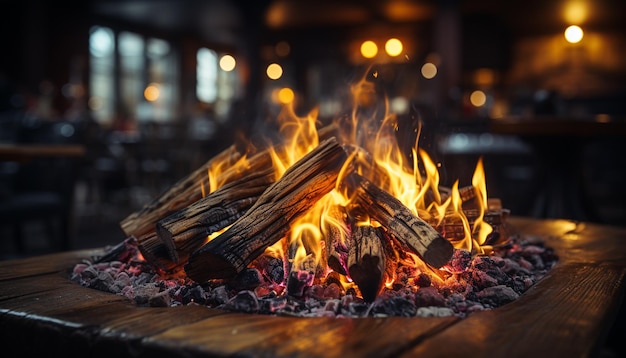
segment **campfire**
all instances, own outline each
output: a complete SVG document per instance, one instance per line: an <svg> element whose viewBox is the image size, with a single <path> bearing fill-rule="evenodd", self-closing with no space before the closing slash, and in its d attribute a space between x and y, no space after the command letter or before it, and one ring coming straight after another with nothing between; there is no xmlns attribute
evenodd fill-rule
<svg viewBox="0 0 626 358"><path fill-rule="evenodd" d="M385 101L382 111L367 100L369 85L364 79L353 87L355 101L353 113L341 116L330 123L319 123L315 110L301 117L287 104L278 117L278 139L259 144L232 145L120 223L128 238L101 257L75 265L71 278L86 286L125 295L143 305L168 306L193 303L237 311L257 313L304 315L365 316L465 315L471 312L497 307L515 299L544 275L556 261L556 255L539 240L518 237L507 229L506 219L509 214L497 198L488 198L482 160L478 161L470 186L459 187L458 179L451 187L440 186L438 166L419 145L421 127L415 128L415 143L407 154L397 140L397 116L388 112Z"/></svg>

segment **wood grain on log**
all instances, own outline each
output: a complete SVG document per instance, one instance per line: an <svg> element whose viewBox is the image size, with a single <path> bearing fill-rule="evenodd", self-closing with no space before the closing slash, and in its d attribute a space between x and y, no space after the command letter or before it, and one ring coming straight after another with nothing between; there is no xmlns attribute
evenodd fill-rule
<svg viewBox="0 0 626 358"><path fill-rule="evenodd" d="M227 230L190 255L185 271L190 278L198 282L216 278L229 278L240 272L253 260L263 253L265 249L281 239L288 231L292 222L306 212L315 203L334 188L340 171L347 158L347 154L334 137L322 143L291 166L282 177L267 189L250 209Z"/></svg>
<svg viewBox="0 0 626 358"><path fill-rule="evenodd" d="M156 232L152 231L142 236L138 241L138 248L147 262L167 272L174 271L180 265L171 260L169 249L156 234Z"/></svg>
<svg viewBox="0 0 626 358"><path fill-rule="evenodd" d="M347 265L350 277L356 284L361 292L363 299L367 302L373 302L383 287L386 269L386 257L382 242L383 238L379 228L361 225L353 227L350 248Z"/></svg>
<svg viewBox="0 0 626 358"><path fill-rule="evenodd" d="M438 268L448 262L453 252L453 246L438 232L429 224L414 214L403 204L399 200L356 173L352 173L347 177L345 182L354 193L357 201L367 213L374 218L399 241L417 254L427 263Z"/></svg>
<svg viewBox="0 0 626 358"><path fill-rule="evenodd" d="M205 244L208 236L229 226L245 213L256 201L261 194L275 181L275 175L273 167L269 166L265 170L246 173L240 178L225 185L189 206L178 211L158 221L156 227L157 236L161 239L168 249L172 261L176 263L185 262L191 252Z"/></svg>

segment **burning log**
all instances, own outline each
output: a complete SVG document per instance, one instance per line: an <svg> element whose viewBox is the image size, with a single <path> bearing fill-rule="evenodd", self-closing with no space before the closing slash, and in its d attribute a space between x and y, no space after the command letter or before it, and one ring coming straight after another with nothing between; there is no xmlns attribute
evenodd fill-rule
<svg viewBox="0 0 626 358"><path fill-rule="evenodd" d="M348 269L350 277L356 284L361 292L363 299L368 302L372 302L376 297L383 287L386 269L386 257L384 248L382 242L383 238L379 228L358 225L354 227L352 231L351 245L348 257Z"/></svg>
<svg viewBox="0 0 626 358"><path fill-rule="evenodd" d="M453 243L465 240L468 233L475 233L475 225L482 212L482 221L492 227L493 231L486 239L485 243L490 245L498 243L508 237L506 230L506 219L510 210L502 208L500 199L496 198L491 198L487 199L486 208L482 209L473 186L467 186L458 190L463 201L463 214L467 220L466 225L460 215L452 210L449 210L442 221L437 228L438 231L443 233L444 237Z"/></svg>
<svg viewBox="0 0 626 358"><path fill-rule="evenodd" d="M157 222L156 229L157 236L161 239L167 248L171 259L175 263L186 262L190 253L203 245L209 235L222 229L233 223L249 209L263 192L275 181L275 175L272 167L268 167L263 171L250 173L236 180L226 184L193 204Z"/></svg>
<svg viewBox="0 0 626 358"><path fill-rule="evenodd" d="M270 186L259 198L253 206L226 231L191 254L185 268L187 275L198 283L211 279L232 277L243 270L250 262L263 253L265 249L281 239L289 229L292 222L303 214L315 203L334 188L340 171L348 155L333 136L322 143L291 166L280 179Z"/></svg>
<svg viewBox="0 0 626 358"><path fill-rule="evenodd" d="M187 206L202 198L202 193L198 188L200 183L208 183L207 174L208 170L216 163L226 163L231 164L236 162L241 156L235 145L232 145L209 160L204 164L186 177L180 180L166 191L139 210L131 214L120 222L121 227L127 237L134 236L138 238L154 230L154 224L160 219L175 211Z"/></svg>
<svg viewBox="0 0 626 358"><path fill-rule="evenodd" d="M448 241L428 223L415 215L397 199L368 180L353 172L346 178L346 182L353 191L357 201L365 211L391 233L393 237L416 253L427 263L438 268L446 264L453 254L453 245Z"/></svg>
<svg viewBox="0 0 626 358"><path fill-rule="evenodd" d="M167 216L194 203L202 198L202 192L199 187L203 185L208 190L217 188L209 188L207 171L216 165L220 165L228 168L219 175L219 181L225 183L240 178L242 171L251 172L257 170L263 170L272 166L272 159L269 151L265 149L257 152L247 159L247 164L242 166L232 165L242 158L242 154L239 150L240 145L233 144L184 178L180 180L166 191L139 210L131 214L119 223L127 237L133 236L139 238L153 231L156 223ZM329 138L336 135L338 128L334 123L318 129L319 140Z"/></svg>
<svg viewBox="0 0 626 358"><path fill-rule="evenodd" d="M171 259L168 247L157 237L155 230L144 235L138 239L138 248L141 253L147 262L167 272L171 272L175 270L180 266Z"/></svg>

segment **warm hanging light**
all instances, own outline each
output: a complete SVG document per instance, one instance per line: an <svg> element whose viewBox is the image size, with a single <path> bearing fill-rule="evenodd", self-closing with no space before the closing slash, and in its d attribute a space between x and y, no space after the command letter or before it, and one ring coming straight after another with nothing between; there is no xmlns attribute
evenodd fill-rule
<svg viewBox="0 0 626 358"><path fill-rule="evenodd" d="M378 51L378 47L377 46L373 41L369 40L362 42L360 50L361 54L364 58L373 58L377 55Z"/></svg>
<svg viewBox="0 0 626 358"><path fill-rule="evenodd" d="M283 71L282 67L279 64L273 63L267 67L266 71L267 77L273 80L276 80L282 77Z"/></svg>
<svg viewBox="0 0 626 358"><path fill-rule="evenodd" d="M385 50L388 55L393 57L397 56L401 54L403 49L403 45L401 41L399 39L395 38L391 38L386 42L385 46Z"/></svg>
<svg viewBox="0 0 626 358"><path fill-rule="evenodd" d="M219 65L222 70L226 72L230 72L230 71L234 70L235 66L236 66L236 62L235 58L231 55L226 54L220 58Z"/></svg>
<svg viewBox="0 0 626 358"><path fill-rule="evenodd" d="M568 42L573 44L576 43L580 42L582 39L584 34L582 28L576 25L571 25L565 30L564 34L565 38Z"/></svg>

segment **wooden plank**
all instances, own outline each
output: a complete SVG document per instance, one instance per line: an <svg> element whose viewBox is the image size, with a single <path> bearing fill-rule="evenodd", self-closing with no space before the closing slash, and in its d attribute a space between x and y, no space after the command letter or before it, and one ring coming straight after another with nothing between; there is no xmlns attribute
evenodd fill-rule
<svg viewBox="0 0 626 358"><path fill-rule="evenodd" d="M459 320L455 317L437 318L404 318L400 317L363 319L279 317L241 314L230 314L215 317L189 325L177 327L156 336L150 337L145 343L155 350L164 349L176 351L182 347L188 351L209 356L303 356L322 357L381 356L393 356L429 336Z"/></svg>
<svg viewBox="0 0 626 358"><path fill-rule="evenodd" d="M553 248L559 257L559 265L570 263L586 263L590 264L602 262L626 266L626 228L620 227L579 222L568 220L557 220L547 219L541 220L517 217L511 217L507 219L509 232L542 239L546 246Z"/></svg>
<svg viewBox="0 0 626 358"><path fill-rule="evenodd" d="M22 277L65 271L69 272L75 264L81 262L82 259L87 259L94 255L101 255L104 251L101 247L95 249L91 249L51 254L43 256L38 256L26 258L0 261L0 281Z"/></svg>

